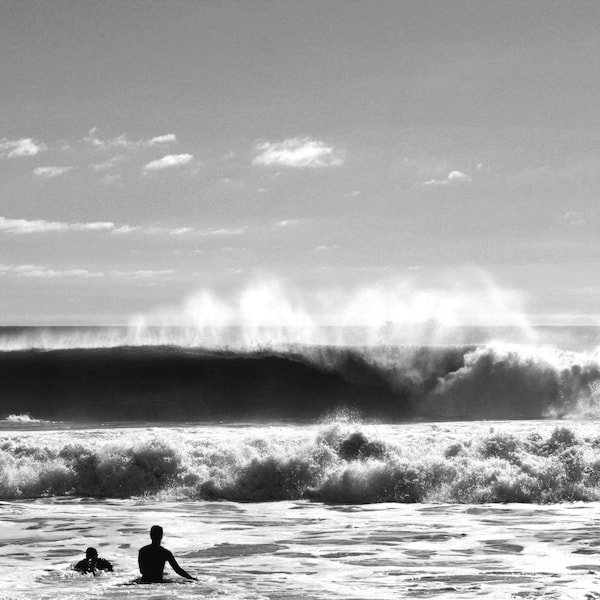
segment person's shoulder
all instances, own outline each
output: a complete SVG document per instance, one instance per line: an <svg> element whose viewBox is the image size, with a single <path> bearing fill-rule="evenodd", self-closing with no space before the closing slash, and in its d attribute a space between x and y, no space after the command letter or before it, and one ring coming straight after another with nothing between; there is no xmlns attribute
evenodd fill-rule
<svg viewBox="0 0 600 600"><path fill-rule="evenodd" d="M97 562L97 568L102 569L108 570L112 570L112 564L107 560L103 558L99 558Z"/></svg>

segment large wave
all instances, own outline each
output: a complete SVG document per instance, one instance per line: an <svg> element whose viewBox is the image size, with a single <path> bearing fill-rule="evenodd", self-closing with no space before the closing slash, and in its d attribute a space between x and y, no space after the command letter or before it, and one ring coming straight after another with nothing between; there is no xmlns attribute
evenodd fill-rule
<svg viewBox="0 0 600 600"><path fill-rule="evenodd" d="M249 501L308 499L339 503L409 502L553 502L600 499L600 437L579 426L531 426L527 429L484 425L478 427L388 426L378 429L357 422L332 422L308 433L303 427L278 433L240 429L226 435L213 429L209 437L189 429L155 431L121 430L108 439L97 432L92 435L17 435L0 441L0 497L4 499L67 495L102 497L125 497L146 496L177 500L214 499Z"/></svg>
<svg viewBox="0 0 600 600"><path fill-rule="evenodd" d="M395 346L352 348L329 346L241 352L158 346L126 347L40 351L32 350L0 352L0 419L12 414L29 414L35 419L92 422L136 421L141 422L233 420L258 421L266 419L314 420L341 408L350 408L365 417L385 422L412 420L523 419L572 416L596 417L600 400L600 365L594 355L559 352L553 349L489 344L474 346L429 347Z"/></svg>

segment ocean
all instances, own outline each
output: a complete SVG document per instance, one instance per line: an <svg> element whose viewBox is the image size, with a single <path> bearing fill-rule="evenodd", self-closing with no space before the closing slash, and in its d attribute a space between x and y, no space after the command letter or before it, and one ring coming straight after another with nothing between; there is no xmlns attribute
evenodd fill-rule
<svg viewBox="0 0 600 600"><path fill-rule="evenodd" d="M249 343L247 333L231 330L227 334L174 328L6 328L0 329L0 598L233 598L246 599L539 598L600 598L600 359L597 328L463 328L373 339L361 331L322 331L320 338L285 344L275 333L262 331L257 343ZM137 548L149 543L148 530L155 523L165 527L164 544L198 581L189 582L168 571L168 584L138 585ZM71 569L90 545L115 565L114 573L80 575Z"/></svg>

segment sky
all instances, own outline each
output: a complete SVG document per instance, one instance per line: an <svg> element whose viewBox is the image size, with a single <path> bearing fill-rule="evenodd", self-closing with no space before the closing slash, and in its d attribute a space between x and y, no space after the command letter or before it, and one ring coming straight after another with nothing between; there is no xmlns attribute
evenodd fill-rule
<svg viewBox="0 0 600 600"><path fill-rule="evenodd" d="M384 320L434 319L500 321L517 312L533 323L566 324L600 323L600 3L582 0L326 1L121 1L2 0L0 10L0 324L120 324L139 314L175 313L198 295L232 305L251 289L257 304L276 315L276 304L311 306L326 320L338 311L355 316L370 302Z"/></svg>

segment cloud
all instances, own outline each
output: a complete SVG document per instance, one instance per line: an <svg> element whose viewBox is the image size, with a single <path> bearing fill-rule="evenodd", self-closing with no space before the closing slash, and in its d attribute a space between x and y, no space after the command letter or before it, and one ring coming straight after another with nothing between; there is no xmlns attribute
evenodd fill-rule
<svg viewBox="0 0 600 600"><path fill-rule="evenodd" d="M113 147L127 148L136 147L135 143L127 139L125 133L110 139L106 139L99 136L99 128L95 126L89 130L88 134L84 137L84 141L91 145L93 147L99 149L105 149Z"/></svg>
<svg viewBox="0 0 600 600"><path fill-rule="evenodd" d="M3 138L0 142L0 157L4 158L25 157L29 157L34 156L43 151L47 150L47 146L43 143L39 142L35 142L32 138L24 138L17 140L10 140Z"/></svg>
<svg viewBox="0 0 600 600"><path fill-rule="evenodd" d="M171 133L155 136L149 139L133 140L129 139L125 133L111 138L105 138L100 135L100 129L96 126L90 129L88 133L83 140L94 148L101 150L105 150L111 148L120 148L130 150L141 148L157 146L177 142L176 134Z"/></svg>
<svg viewBox="0 0 600 600"><path fill-rule="evenodd" d="M131 231L135 230L138 231L149 234L159 234L180 235L194 231L193 228L187 227L168 228L156 226L144 227L134 227L124 226L115 231L115 233L127 233L130 231L121 231L127 228Z"/></svg>
<svg viewBox="0 0 600 600"><path fill-rule="evenodd" d="M63 175L74 168L70 166L42 166L34 169L33 172L37 177L52 178L57 177Z"/></svg>
<svg viewBox="0 0 600 600"><path fill-rule="evenodd" d="M195 233L201 236L226 236L239 235L248 230L246 226L235 228L222 228L198 230L188 226L172 227L157 226L151 225L145 226L124 224L118 225L110 221L90 222L80 222L70 223L58 221L15 219L0 216L0 233L21 234L59 233L89 231L105 232L117 235L125 235L136 233L151 235L170 235L177 236L190 233Z"/></svg>
<svg viewBox="0 0 600 600"><path fill-rule="evenodd" d="M29 234L92 231L105 232L122 235L134 233L180 235L194 231L189 227L181 227L173 228L154 226L142 227L144 226L133 226L125 224L117 226L112 222L106 222L70 223L55 221L37 220L15 219L0 217L0 232L15 234Z"/></svg>
<svg viewBox="0 0 600 600"><path fill-rule="evenodd" d="M148 145L152 146L164 144L173 143L177 141L176 135L171 133L172 134L166 134L158 136L152 138L148 141Z"/></svg>
<svg viewBox="0 0 600 600"><path fill-rule="evenodd" d="M431 186L446 185L456 183L467 183L472 181L472 178L468 175L462 172L458 171L451 171L445 179L433 179L423 182L422 186L423 185Z"/></svg>
<svg viewBox="0 0 600 600"><path fill-rule="evenodd" d="M186 165L193 159L193 154L179 154L177 155L166 155L160 159L154 160L146 164L143 168L144 170L149 171L161 170Z"/></svg>
<svg viewBox="0 0 600 600"><path fill-rule="evenodd" d="M0 216L0 231L16 234L24 234L54 232L75 231L114 231L115 225L111 222L73 223L58 222L54 221L38 220L12 219Z"/></svg>
<svg viewBox="0 0 600 600"><path fill-rule="evenodd" d="M174 272L172 269L158 270L129 270L92 271L82 268L60 269L51 268L44 266L30 264L13 266L0 264L0 276L5 275L10 275L18 277L27 278L52 279L57 278L94 278L113 277L131 279L145 279L157 276L170 274Z"/></svg>
<svg viewBox="0 0 600 600"><path fill-rule="evenodd" d="M122 155L117 155L103 162L99 163L90 164L88 167L96 171L102 171L107 170L117 165L126 160L126 157Z"/></svg>
<svg viewBox="0 0 600 600"><path fill-rule="evenodd" d="M43 278L47 279L52 278L66 277L71 278L82 278L101 277L105 274L101 272L93 272L86 269L73 269L59 270L37 265L32 265L28 264L26 265L12 266L0 265L0 275L13 275L18 277L33 278Z"/></svg>
<svg viewBox="0 0 600 600"><path fill-rule="evenodd" d="M118 227L115 227L112 231L113 233L118 234L126 234L133 233L139 231L140 231L141 227L139 226L131 226L126 224Z"/></svg>
<svg viewBox="0 0 600 600"><path fill-rule="evenodd" d="M472 181L472 178L468 175L459 171L451 171L448 176L448 181L452 182L453 181L468 181L468 182Z"/></svg>
<svg viewBox="0 0 600 600"><path fill-rule="evenodd" d="M236 229L230 228L221 228L210 230L205 230L201 232L202 235L209 236L220 236L235 235L239 235L243 233L246 229L245 225L244 227L234 228Z"/></svg>
<svg viewBox="0 0 600 600"><path fill-rule="evenodd" d="M294 225L299 223L299 219L287 219L279 221L276 225L276 226L281 227L286 227Z"/></svg>
<svg viewBox="0 0 600 600"><path fill-rule="evenodd" d="M280 142L260 142L255 145L256 150L260 152L252 161L254 165L278 165L297 168L308 167L326 167L342 165L345 159L345 151L328 146L324 142L308 138L290 138Z"/></svg>
<svg viewBox="0 0 600 600"><path fill-rule="evenodd" d="M164 269L162 270L145 270L123 271L109 271L107 275L118 277L135 278L139 279L144 278L149 278L157 276L171 274L175 271L171 269Z"/></svg>

